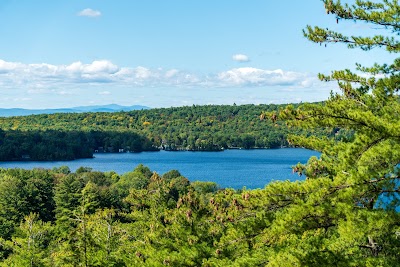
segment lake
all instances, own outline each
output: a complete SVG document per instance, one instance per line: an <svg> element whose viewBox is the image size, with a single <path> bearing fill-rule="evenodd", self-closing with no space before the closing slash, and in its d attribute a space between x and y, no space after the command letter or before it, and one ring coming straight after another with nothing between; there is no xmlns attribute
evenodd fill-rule
<svg viewBox="0 0 400 267"><path fill-rule="evenodd" d="M191 181L212 181L217 183L221 187L228 187L239 189L245 186L250 189L259 188L263 188L267 184L275 180L297 180L305 178L292 173L291 167L299 162L304 163L312 156L319 156L318 152L310 150L298 148L282 148L280 149L229 150L221 152L191 152L187 151L177 152L169 152L165 151L155 152L127 153L95 153L95 158L70 161L63 161L41 162L32 161L16 162L0 162L0 168L21 168L26 169L59 167L64 165L69 167L73 171L82 166L86 167L90 167L94 170L105 172L113 170L120 174L131 171L139 164L143 164L151 169L151 170L161 174L173 169L179 170L182 175L186 177Z"/></svg>

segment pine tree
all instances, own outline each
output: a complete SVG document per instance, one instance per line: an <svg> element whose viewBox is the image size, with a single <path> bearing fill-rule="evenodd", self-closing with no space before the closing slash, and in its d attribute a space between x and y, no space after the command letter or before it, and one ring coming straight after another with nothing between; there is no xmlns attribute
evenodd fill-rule
<svg viewBox="0 0 400 267"><path fill-rule="evenodd" d="M12 241L6 241L13 252L12 256L2 263L0 263L0 266L28 266L32 267L37 266L49 266L47 251L46 248L51 238L51 228L50 223L44 223L38 219L39 215L31 213L25 217L25 218L18 229L18 234L13 237Z"/></svg>
<svg viewBox="0 0 400 267"><path fill-rule="evenodd" d="M352 137L335 139L298 136L291 136L290 140L292 144L322 151L321 159L313 158L305 165L298 165L293 169L300 174L306 174L306 182L284 186L280 184L272 185L267 189L285 197L289 204L279 212L264 237L267 243L276 248L275 252L269 256L270 266L291 265L313 265L317 264L363 266L393 266L400 262L400 242L398 235L400 229L399 202L400 185L398 165L400 161L400 100L399 96L400 80L400 57L390 63L368 67L357 64L354 72L349 69L334 71L329 75L319 74L321 81L336 81L342 93L333 94L323 104L305 104L296 109L290 106L279 112L279 117L286 119L293 125L304 127L325 127L334 131L346 131ZM321 44L338 43L346 44L350 49L360 48L365 51L380 47L391 53L400 52L400 7L397 0L369 1L356 0L353 5L343 4L339 1L324 0L326 12L334 16L338 23L347 20L361 22L380 27L382 33L371 37L349 36L329 29L308 26L304 31L304 36L313 42Z"/></svg>

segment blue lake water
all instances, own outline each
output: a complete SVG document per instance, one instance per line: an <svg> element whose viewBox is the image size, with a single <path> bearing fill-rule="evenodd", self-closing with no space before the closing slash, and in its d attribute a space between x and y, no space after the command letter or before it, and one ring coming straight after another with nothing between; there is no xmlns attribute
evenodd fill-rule
<svg viewBox="0 0 400 267"><path fill-rule="evenodd" d="M228 150L221 152L170 152L162 151L158 152L124 153L108 154L96 153L95 158L70 161L36 162L0 162L0 168L22 168L26 169L59 167L64 165L69 167L73 171L82 166L86 167L90 167L98 171L115 171L120 174L131 171L139 164L143 164L152 170L162 174L173 169L179 170L182 175L193 181L212 181L217 183L221 187L231 187L237 189L244 187L251 188L263 188L267 184L275 180L297 180L305 178L292 173L291 167L299 162L305 163L312 156L318 156L319 152L298 148L284 148L278 149L236 150Z"/></svg>

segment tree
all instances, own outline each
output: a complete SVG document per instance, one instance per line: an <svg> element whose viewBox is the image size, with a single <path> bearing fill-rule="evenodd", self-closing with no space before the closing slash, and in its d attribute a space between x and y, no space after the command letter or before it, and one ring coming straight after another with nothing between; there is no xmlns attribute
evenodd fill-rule
<svg viewBox="0 0 400 267"><path fill-rule="evenodd" d="M36 169L31 171L16 169L12 170L0 170L0 237L9 238L15 226L19 225L21 220L30 213L37 213L40 219L44 221L49 221L53 219L54 215L53 186L54 177L47 171Z"/></svg>
<svg viewBox="0 0 400 267"><path fill-rule="evenodd" d="M85 185L82 179L75 174L68 174L70 175L63 176L55 188L55 195L54 197L56 205L56 214L57 224L60 232L64 235L68 236L72 228L75 227L75 222L70 219L74 217L74 212L78 209L81 199L81 192Z"/></svg>
<svg viewBox="0 0 400 267"><path fill-rule="evenodd" d="M46 257L46 248L51 238L51 228L50 223L44 223L38 219L39 215L31 213L25 217L18 230L18 235L11 240L7 242L13 252L12 256L7 259L3 264L0 263L0 266L49 266Z"/></svg>
<svg viewBox="0 0 400 267"><path fill-rule="evenodd" d="M114 210L110 209L106 209L97 211L94 215L90 216L87 225L87 229L92 235L93 244L89 244L92 248L92 255L91 259L89 266L123 266L120 259L116 253L118 247L120 242L121 236L123 235L123 231L120 229L115 217L117 216Z"/></svg>
<svg viewBox="0 0 400 267"><path fill-rule="evenodd" d="M376 266L394 266L400 261L399 221L400 179L398 165L400 161L400 57L391 63L366 67L356 64L356 71L342 70L334 71L329 75L319 74L321 81L336 81L342 93L333 94L323 104L309 104L303 105L296 109L289 106L279 112L279 117L289 120L291 124L303 127L324 127L330 129L342 129L353 133L353 138L340 140L325 138L298 136L289 136L292 144L308 147L322 152L320 159L313 158L305 165L298 164L293 170L305 174L308 178L304 183L288 186L274 185L275 192L285 196L289 203L276 217L265 237L271 245L279 248L270 258L270 266L277 266L278 262L288 265L302 264L307 265L323 264L327 265ZM381 28L382 33L371 37L347 36L332 30L308 26L304 31L305 37L316 43L344 43L351 49L358 48L366 51L376 48L382 48L391 53L400 53L400 41L397 37L400 33L400 6L397 0L369 1L356 0L353 5L343 4L339 1L324 0L327 13L335 16L338 22L349 20L364 22Z"/></svg>

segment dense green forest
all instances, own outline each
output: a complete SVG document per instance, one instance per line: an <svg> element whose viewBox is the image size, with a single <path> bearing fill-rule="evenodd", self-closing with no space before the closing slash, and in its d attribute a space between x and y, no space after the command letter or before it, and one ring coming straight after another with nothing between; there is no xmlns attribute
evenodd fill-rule
<svg viewBox="0 0 400 267"><path fill-rule="evenodd" d="M334 71L329 75L319 75L322 81L337 81L342 93L332 94L327 101L317 104L304 104L297 107L288 106L279 110L266 110L261 113L264 125L284 121L293 129L304 128L304 132L297 131L287 137L293 144L321 151L321 157L311 157L307 164L295 166L293 170L308 177L303 181L293 182L286 181L269 183L264 189L248 190L219 189L215 183L190 182L175 170L160 175L139 164L132 172L120 175L113 172L101 173L82 167L72 174L66 166L51 170L0 169L0 266L278 266L399 266L400 258L400 125L400 58L387 64L364 67L357 64L357 73L348 70ZM386 0L374 2L357 0L353 5L343 5L338 1L324 0L326 11L336 17L337 21L354 20L380 26L383 34L370 37L347 36L325 28L308 26L304 31L305 37L316 43L342 43L367 51L378 46L392 53L400 53L400 43L397 39L400 29L398 16L400 8L397 1ZM310 129L341 129L352 133L351 138L341 138L307 135ZM17 118L5 121L10 129L29 130L36 116L28 120ZM155 124L149 116L140 121L143 128ZM84 128L86 116L98 116L94 114L84 114L80 128ZM48 130L56 130L57 125L43 125ZM58 121L57 126L67 122ZM201 124L207 122L201 118Z"/></svg>
<svg viewBox="0 0 400 267"><path fill-rule="evenodd" d="M120 175L113 172L101 173L82 167L72 174L67 167L43 170L0 169L0 266L265 266L314 266L319 263L325 266L395 266L399 261L399 251L400 241L397 234L398 228L389 228L398 224L399 215L390 208L372 209L365 196L357 196L362 192L368 193L368 198L377 193L371 192L369 186L350 185L343 189L329 178L310 179L305 182L279 182L268 185L265 189L249 190L218 189L217 184L210 182L190 182L177 171L170 171L161 176L139 164L132 172ZM318 159L309 163L314 166Z"/></svg>
<svg viewBox="0 0 400 267"><path fill-rule="evenodd" d="M274 148L288 145L287 136L289 129L284 121L276 121L266 120L262 114L266 112L277 112L282 105L245 105L239 106L199 106L168 108L112 113L64 113L26 116L6 118L0 118L0 160L67 160L79 158L92 157L94 151L105 152L131 151L136 152L162 149L173 150L218 151L229 148ZM338 130L318 128L319 130L306 130L308 135L326 136L337 135ZM300 128L291 128L291 132L304 133Z"/></svg>
<svg viewBox="0 0 400 267"><path fill-rule="evenodd" d="M161 176L140 165L133 171L120 176L113 172L106 173L94 172L86 168L81 168L71 174L67 166L51 170L38 170L0 169L0 265L5 266L136 266L146 262L148 245L154 242L163 242L173 237L192 238L192 245L197 241L196 233L190 234L196 216L204 216L203 223L207 223L206 218L212 214L208 211L209 195L217 190L215 183L199 182L191 183L177 171L171 171ZM184 260L193 263L200 263L203 256L213 254L212 239L206 236L199 249L206 245L211 247L194 258ZM158 254L160 259L147 262L167 261L166 255L159 254L154 246L154 255ZM171 258L171 264L184 261L181 256L177 255ZM159 227L169 227L170 235L162 237L165 233ZM172 240L171 246L181 247L180 241L174 245ZM202 230L202 235L208 234L206 228ZM137 244L140 248L130 251ZM184 227L179 231L177 225Z"/></svg>
<svg viewBox="0 0 400 267"><path fill-rule="evenodd" d="M88 158L93 157L93 152L100 147L103 151L114 152L118 152L118 148L123 148L132 152L151 151L157 150L149 140L137 134L130 132L91 131L66 131L54 130L38 131L40 130L26 131L14 130L8 131L0 130L0 160L4 161L9 160L71 160L81 158Z"/></svg>

